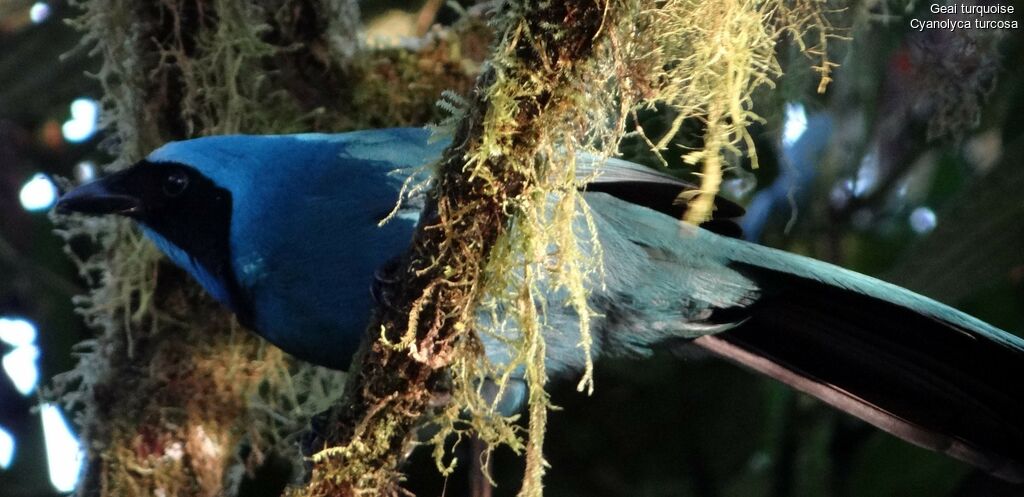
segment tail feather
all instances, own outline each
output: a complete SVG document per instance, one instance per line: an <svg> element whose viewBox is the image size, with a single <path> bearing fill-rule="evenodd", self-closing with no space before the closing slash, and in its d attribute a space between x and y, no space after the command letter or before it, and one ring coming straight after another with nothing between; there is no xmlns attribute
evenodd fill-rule
<svg viewBox="0 0 1024 497"><path fill-rule="evenodd" d="M730 331L698 339L695 343L713 352L789 384L909 442L949 454L1007 480L1024 482L1024 341L944 305L895 286L816 261L774 251L755 265L750 258L733 266L757 282L763 292L757 303L743 311L747 321Z"/></svg>
<svg viewBox="0 0 1024 497"><path fill-rule="evenodd" d="M708 314L700 314L701 325L742 323L726 331L708 328L708 335L695 339L696 344L794 386L910 442L945 453L978 466L1011 481L1024 481L1024 341L956 310L902 288L830 264L686 226L639 205L625 202L599 191L588 191L588 203L600 218L604 245L619 256L612 264L621 293L657 306L666 300L658 291L679 291L685 302L709 305ZM675 285L651 284L643 294L630 286L653 267L664 273L651 276L671 279ZM665 315L652 315L647 307L633 310L655 326ZM631 333L628 340L647 343L656 333L641 336ZM631 253L629 243L640 249Z"/></svg>

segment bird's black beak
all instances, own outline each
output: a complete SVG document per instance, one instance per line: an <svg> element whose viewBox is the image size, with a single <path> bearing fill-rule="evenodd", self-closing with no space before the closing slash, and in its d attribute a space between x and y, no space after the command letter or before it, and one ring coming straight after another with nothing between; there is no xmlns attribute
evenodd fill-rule
<svg viewBox="0 0 1024 497"><path fill-rule="evenodd" d="M118 214L129 216L141 212L142 206L141 200L135 196L128 193L124 187L124 181L127 171L122 171L78 187L64 194L59 200L56 206L57 212L63 214L74 212L90 215Z"/></svg>

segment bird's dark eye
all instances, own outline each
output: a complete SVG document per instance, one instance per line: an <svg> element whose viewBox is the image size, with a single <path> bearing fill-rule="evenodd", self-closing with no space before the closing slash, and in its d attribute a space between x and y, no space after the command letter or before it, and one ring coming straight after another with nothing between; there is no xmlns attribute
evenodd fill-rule
<svg viewBox="0 0 1024 497"><path fill-rule="evenodd" d="M188 187L189 181L188 175L184 171L178 170L174 170L165 176L162 187L165 194L170 197L174 197L179 195Z"/></svg>

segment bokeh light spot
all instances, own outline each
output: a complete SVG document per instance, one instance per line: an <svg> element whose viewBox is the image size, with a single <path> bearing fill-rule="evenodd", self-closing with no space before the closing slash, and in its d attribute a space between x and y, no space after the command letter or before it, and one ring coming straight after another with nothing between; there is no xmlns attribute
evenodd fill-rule
<svg viewBox="0 0 1024 497"><path fill-rule="evenodd" d="M40 211L49 209L57 199L58 193L56 185L46 176L42 174L36 174L27 182L22 187L19 194L19 199L23 208L28 211Z"/></svg>
<svg viewBox="0 0 1024 497"><path fill-rule="evenodd" d="M96 177L97 168L95 163L91 161L81 161L75 167L74 172L76 180L80 183L86 183L95 179Z"/></svg>
<svg viewBox="0 0 1024 497"><path fill-rule="evenodd" d="M912 229L915 233L922 234L927 234L936 228L937 224L937 217L934 211L927 207L922 207L917 208L912 211L909 217L909 222Z"/></svg>
<svg viewBox="0 0 1024 497"><path fill-rule="evenodd" d="M35 25L43 22L50 17L52 11L50 5L45 2L36 2L31 7L29 13L30 19Z"/></svg>
<svg viewBox="0 0 1024 497"><path fill-rule="evenodd" d="M41 406L41 414L50 480L54 488L61 492L72 492L77 485L82 465L83 455L79 442L59 408L55 404L48 403Z"/></svg>
<svg viewBox="0 0 1024 497"><path fill-rule="evenodd" d="M795 144L806 131L808 124L805 108L801 103L786 103L784 110L785 115L784 120L782 139L783 146L790 147Z"/></svg>
<svg viewBox="0 0 1024 497"><path fill-rule="evenodd" d="M16 390L23 395L27 396L35 390L39 377L39 371L37 363L40 353L38 347L32 344L20 346L4 355L0 362L4 371L8 375Z"/></svg>
<svg viewBox="0 0 1024 497"><path fill-rule="evenodd" d="M5 429L0 425L0 468L5 470L9 468L13 460L16 446L14 437Z"/></svg>
<svg viewBox="0 0 1024 497"><path fill-rule="evenodd" d="M0 317L0 340L14 347L30 345L35 342L37 334L37 330L33 323L23 318L9 317Z"/></svg>
<svg viewBox="0 0 1024 497"><path fill-rule="evenodd" d="M62 125L61 129L65 140L74 143L78 143L87 140L96 132L99 118L100 106L98 102L92 99L86 98L80 98L73 101L70 106L71 118Z"/></svg>

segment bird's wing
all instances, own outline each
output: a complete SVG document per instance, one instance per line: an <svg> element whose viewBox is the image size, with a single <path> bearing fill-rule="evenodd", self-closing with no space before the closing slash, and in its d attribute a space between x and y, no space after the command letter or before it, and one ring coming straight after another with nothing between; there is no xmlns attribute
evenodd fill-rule
<svg viewBox="0 0 1024 497"><path fill-rule="evenodd" d="M646 207L680 220L685 216L688 205L687 199L680 195L685 192L698 190L698 186L645 166L624 160L611 158L602 160L588 154L579 154L577 158L577 177L584 182L586 191L607 193L621 200ZM735 219L744 215L744 208L720 196L716 196L712 218L700 226L719 234L738 238L743 232Z"/></svg>

